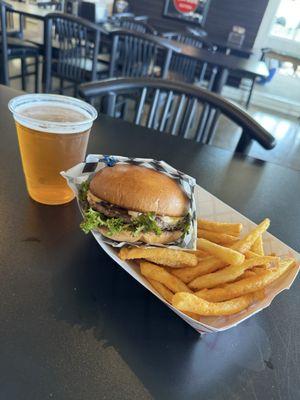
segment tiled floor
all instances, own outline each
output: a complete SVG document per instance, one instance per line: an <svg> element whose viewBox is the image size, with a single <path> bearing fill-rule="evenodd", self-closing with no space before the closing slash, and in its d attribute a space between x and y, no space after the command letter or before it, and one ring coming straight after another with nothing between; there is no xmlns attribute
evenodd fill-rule
<svg viewBox="0 0 300 400"><path fill-rule="evenodd" d="M275 148L271 150L266 150L256 143L252 147L249 154L250 156L272 162L292 168L300 170L300 122L298 119L282 114L276 114L266 109L251 107L249 110L250 114L269 132L277 139L277 144ZM212 145L227 149L234 149L240 137L240 132L234 125L227 120L221 120Z"/></svg>

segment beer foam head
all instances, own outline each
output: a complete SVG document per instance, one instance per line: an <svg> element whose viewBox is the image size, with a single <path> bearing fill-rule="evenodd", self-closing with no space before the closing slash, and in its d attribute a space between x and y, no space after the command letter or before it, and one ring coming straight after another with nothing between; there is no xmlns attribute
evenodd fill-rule
<svg viewBox="0 0 300 400"><path fill-rule="evenodd" d="M19 96L11 100L8 105L14 116L15 121L28 128L49 133L56 133L63 134L83 132L91 128L93 121L97 116L97 112L94 107L78 99L65 96L46 94L33 94L27 95Z"/></svg>

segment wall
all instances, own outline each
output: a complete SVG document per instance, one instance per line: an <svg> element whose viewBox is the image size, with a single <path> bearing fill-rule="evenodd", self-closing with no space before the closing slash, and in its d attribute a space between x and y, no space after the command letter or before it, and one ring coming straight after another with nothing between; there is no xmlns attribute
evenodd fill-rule
<svg viewBox="0 0 300 400"><path fill-rule="evenodd" d="M208 14L204 29L214 38L222 40L226 40L233 25L239 25L246 28L246 38L244 43L245 47L252 47L254 43L259 27L269 0L211 0L211 5ZM163 17L164 0L128 0L133 12L138 15L148 15L150 18L150 23L159 29L166 31L180 30L184 29L185 24L179 21L170 19Z"/></svg>

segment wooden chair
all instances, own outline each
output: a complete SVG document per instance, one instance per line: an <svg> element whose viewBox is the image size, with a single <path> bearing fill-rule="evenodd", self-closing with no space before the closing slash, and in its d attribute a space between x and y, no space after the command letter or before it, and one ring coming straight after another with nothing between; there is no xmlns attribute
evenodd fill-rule
<svg viewBox="0 0 300 400"><path fill-rule="evenodd" d="M9 36L7 28L7 24L13 16L13 7L1 0L0 1L0 83L2 84L9 85L11 79L21 79L22 85L22 90L26 90L26 77L35 74L35 91L38 92L39 74L39 48L35 45L18 37L18 35L13 35ZM21 62L21 73L13 76L9 76L9 60L19 59ZM27 66L26 61L32 58L35 60L34 65L34 71L29 73Z"/></svg>
<svg viewBox="0 0 300 400"><path fill-rule="evenodd" d="M63 93L66 88L73 87L75 96L77 92L77 87L80 83L98 79L108 74L108 67L97 60L100 44L101 34L108 34L105 30L98 25L76 16L60 13L51 13L46 16L45 22L46 26L45 49L45 79L44 88L45 92L53 92L52 80L54 77L60 79L59 93ZM64 87L65 80L69 83L69 87Z"/></svg>
<svg viewBox="0 0 300 400"><path fill-rule="evenodd" d="M155 36L128 30L117 30L112 33L113 40L109 76L112 77L159 77L166 78L168 73L172 54L172 52L177 49L166 40Z"/></svg>
<svg viewBox="0 0 300 400"><path fill-rule="evenodd" d="M119 95L124 99L127 95L131 100L134 92L136 100L131 114L131 122L171 134L188 138L193 127L193 139L197 142L212 144L206 140L210 131L215 129L218 120L207 119L205 104L209 106L235 123L242 129L242 135L235 150L244 153L248 152L253 140L257 142L266 149L272 149L276 143L275 138L269 133L246 112L229 101L218 95L196 86L167 80L148 78L128 79L112 79L80 85L79 94L88 101L95 101L95 99L107 100L99 104L105 104L105 108L100 110L113 117L124 116L117 108Z"/></svg>

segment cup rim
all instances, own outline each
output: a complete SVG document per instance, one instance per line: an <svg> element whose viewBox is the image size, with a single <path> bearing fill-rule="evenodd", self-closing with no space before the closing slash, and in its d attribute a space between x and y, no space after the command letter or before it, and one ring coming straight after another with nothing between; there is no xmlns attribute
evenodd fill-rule
<svg viewBox="0 0 300 400"><path fill-rule="evenodd" d="M70 96L59 95L53 94L37 94L30 94L20 95L13 98L8 102L8 107L11 112L13 116L27 121L28 123L39 124L43 123L53 127L60 127L60 128L73 126L71 125L82 126L91 123L97 118L98 114L97 110L91 105L80 99L75 98ZM25 116L21 113L17 111L17 108L27 103L36 103L39 102L58 102L76 107L84 111L84 116L90 115L90 118L87 117L85 120L73 123L71 122L58 122L43 120L43 121L33 118Z"/></svg>

